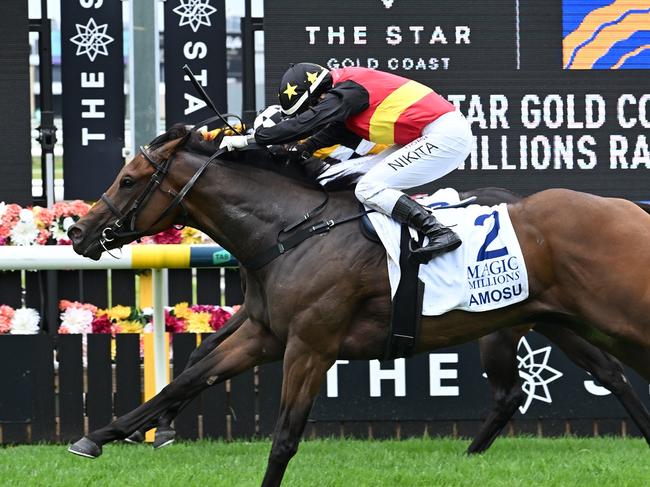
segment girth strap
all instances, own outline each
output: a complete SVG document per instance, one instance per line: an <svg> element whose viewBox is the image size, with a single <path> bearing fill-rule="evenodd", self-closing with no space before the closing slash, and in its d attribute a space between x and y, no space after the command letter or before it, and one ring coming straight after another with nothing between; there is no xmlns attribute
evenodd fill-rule
<svg viewBox="0 0 650 487"><path fill-rule="evenodd" d="M407 225L402 225L401 230L400 253L400 281L392 302L392 307L390 327L390 334L386 342L385 359L392 359L413 356L419 335L424 291L424 284L419 278L419 270L420 264L416 259L410 258L410 246L411 236Z"/></svg>

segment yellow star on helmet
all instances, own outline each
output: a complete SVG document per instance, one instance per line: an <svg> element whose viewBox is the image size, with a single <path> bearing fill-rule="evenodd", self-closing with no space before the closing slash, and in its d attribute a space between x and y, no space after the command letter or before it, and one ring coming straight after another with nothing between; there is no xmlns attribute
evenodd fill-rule
<svg viewBox="0 0 650 487"><path fill-rule="evenodd" d="M298 85L292 85L289 83L287 83L287 87L285 91L283 93L287 95L288 99L290 100L292 96L297 95L296 89Z"/></svg>
<svg viewBox="0 0 650 487"><path fill-rule="evenodd" d="M312 72L306 72L307 78L308 81L310 85L314 83L317 79L319 74L318 72L310 73Z"/></svg>

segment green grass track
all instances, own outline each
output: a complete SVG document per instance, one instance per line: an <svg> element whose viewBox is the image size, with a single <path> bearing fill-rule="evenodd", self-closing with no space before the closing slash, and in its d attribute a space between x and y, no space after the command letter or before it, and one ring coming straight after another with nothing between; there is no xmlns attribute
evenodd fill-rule
<svg viewBox="0 0 650 487"><path fill-rule="evenodd" d="M500 438L485 455L467 458L464 453L469 441L449 439L419 439L399 441L323 440L306 441L301 444L298 454L290 464L283 485L288 486L476 486L650 486L650 451L643 440L606 438L588 439L567 438L553 439L527 438ZM110 444L105 446L103 456L92 461L66 453L66 447L53 445L23 446L0 448L0 485L23 486L256 486L260 484L270 446L268 441L226 443L202 441L190 443L178 443L158 451L144 445Z"/></svg>

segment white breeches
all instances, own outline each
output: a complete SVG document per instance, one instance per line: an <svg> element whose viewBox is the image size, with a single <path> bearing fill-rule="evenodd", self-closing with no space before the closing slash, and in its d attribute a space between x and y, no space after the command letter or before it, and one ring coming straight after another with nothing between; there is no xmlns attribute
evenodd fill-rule
<svg viewBox="0 0 650 487"><path fill-rule="evenodd" d="M368 162L372 167L360 179L356 186L355 193L359 201L374 209L390 215L397 201L403 194L400 190L416 187L433 181L449 173L460 165L470 153L473 141L470 125L462 114L457 110L443 115L423 128L421 137L404 146L392 146L378 154L369 157Z"/></svg>

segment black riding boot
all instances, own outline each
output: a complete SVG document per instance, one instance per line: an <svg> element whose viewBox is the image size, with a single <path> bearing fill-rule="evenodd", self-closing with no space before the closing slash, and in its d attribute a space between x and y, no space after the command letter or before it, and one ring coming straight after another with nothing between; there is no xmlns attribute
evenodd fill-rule
<svg viewBox="0 0 650 487"><path fill-rule="evenodd" d="M412 254L423 263L427 262L432 258L443 253L453 250L459 247L462 243L459 237L451 229L440 224L434 216L429 211L406 195L402 195L398 200L392 212L392 216L397 222L406 224L412 228L426 235L429 239L427 245L417 249L412 249Z"/></svg>

